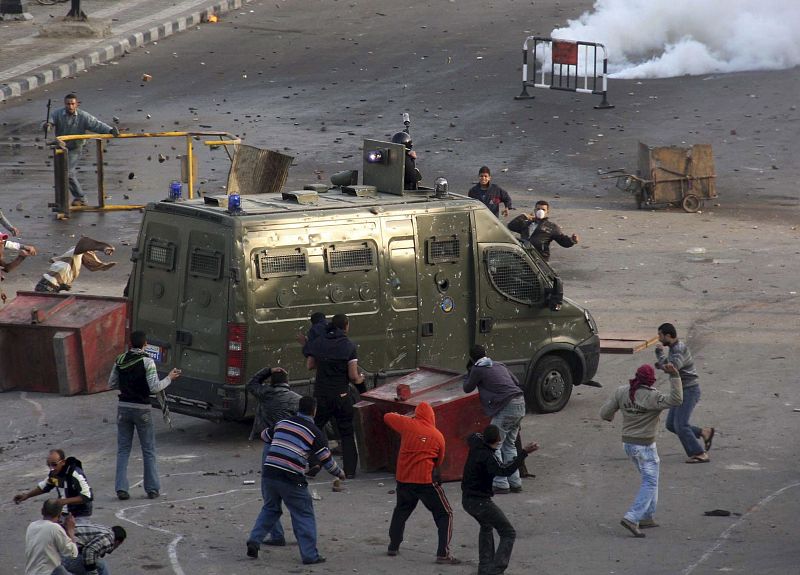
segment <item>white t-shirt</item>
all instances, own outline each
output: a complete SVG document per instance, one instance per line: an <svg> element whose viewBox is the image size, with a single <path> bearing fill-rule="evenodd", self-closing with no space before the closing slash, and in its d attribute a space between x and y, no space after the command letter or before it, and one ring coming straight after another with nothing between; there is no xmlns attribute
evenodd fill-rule
<svg viewBox="0 0 800 575"><path fill-rule="evenodd" d="M26 566L25 575L50 575L62 562L63 556L72 557L77 557L78 551L76 544L68 537L64 529L57 523L43 519L32 522L28 527L26 533Z"/></svg>

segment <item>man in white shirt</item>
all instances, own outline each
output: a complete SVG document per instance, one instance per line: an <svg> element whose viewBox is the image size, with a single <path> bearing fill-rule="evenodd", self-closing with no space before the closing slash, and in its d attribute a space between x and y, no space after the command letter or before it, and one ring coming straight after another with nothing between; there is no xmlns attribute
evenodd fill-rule
<svg viewBox="0 0 800 575"><path fill-rule="evenodd" d="M54 499L50 499L45 501L42 507L42 519L34 521L28 526L26 533L26 564L25 575L69 575L61 565L63 557L77 557L78 551L75 541L75 519L70 515L66 515L63 522L63 526L59 523L63 506Z"/></svg>

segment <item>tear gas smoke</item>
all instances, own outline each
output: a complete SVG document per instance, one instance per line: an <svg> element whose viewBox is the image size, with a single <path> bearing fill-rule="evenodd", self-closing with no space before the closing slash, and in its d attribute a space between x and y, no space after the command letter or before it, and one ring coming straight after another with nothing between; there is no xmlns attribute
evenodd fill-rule
<svg viewBox="0 0 800 575"><path fill-rule="evenodd" d="M750 70L779 70L800 65L800 0L596 0L592 12L586 12L576 20L568 20L568 27L555 29L550 36L554 38L604 43L609 52L609 78L657 78Z"/></svg>

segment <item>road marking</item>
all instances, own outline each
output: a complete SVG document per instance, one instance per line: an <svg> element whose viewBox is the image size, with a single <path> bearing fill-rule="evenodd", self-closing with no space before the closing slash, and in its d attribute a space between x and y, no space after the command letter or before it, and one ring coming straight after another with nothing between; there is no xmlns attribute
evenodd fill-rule
<svg viewBox="0 0 800 575"><path fill-rule="evenodd" d="M226 495L243 491L260 491L260 488L252 487L248 488L238 488L210 494L197 496L176 500L169 500L155 501L123 508L114 514L119 520L126 521L141 528L151 530L174 537L167 546L167 552L173 571L177 575L185 575L178 558L177 546L184 537L184 534L173 532L166 529L144 524L126 516L127 511L144 510L155 505L180 503ZM351 483L373 481L380 482L394 479L394 475L382 477L346 480ZM170 474L170 476L200 474L204 471L195 471L176 474ZM327 485L329 481L310 482L309 485Z"/></svg>
<svg viewBox="0 0 800 575"><path fill-rule="evenodd" d="M45 423L46 419L43 408L40 403L34 400L27 397L27 392L23 391L20 394L20 399L32 404L34 407L35 412L38 416L38 425L42 425Z"/></svg>
<svg viewBox="0 0 800 575"><path fill-rule="evenodd" d="M682 575L689 575L699 566L711 557L729 538L731 534L744 520L785 491L800 486L800 482L795 482L780 489L765 497L745 513L735 522L722 532L715 544L702 555L697 562L687 567L682 573Z"/></svg>

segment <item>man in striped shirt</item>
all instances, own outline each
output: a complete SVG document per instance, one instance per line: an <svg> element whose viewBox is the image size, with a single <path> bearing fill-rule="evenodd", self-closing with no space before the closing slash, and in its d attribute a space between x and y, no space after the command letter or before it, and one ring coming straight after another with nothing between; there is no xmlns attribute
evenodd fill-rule
<svg viewBox="0 0 800 575"><path fill-rule="evenodd" d="M305 476L309 460L313 456L331 475L345 480L345 475L333 458L323 438L323 434L313 421L316 410L316 399L305 395L299 402L298 415L278 421L273 428L264 429L261 436L264 441L270 444L264 463L263 475L266 479L264 493L264 504L247 541L247 556L257 559L261 543L282 515L281 502L285 504L289 511L295 536L299 545L301 557L304 564L324 563L325 558L319 554L316 545L317 534L313 504Z"/></svg>
<svg viewBox="0 0 800 575"><path fill-rule="evenodd" d="M74 558L64 558L63 565L69 573L76 575L109 575L109 571L102 557L112 552L123 543L126 538L126 530L120 526L109 527L97 524L86 523L75 526L75 541L79 550L79 555Z"/></svg>

